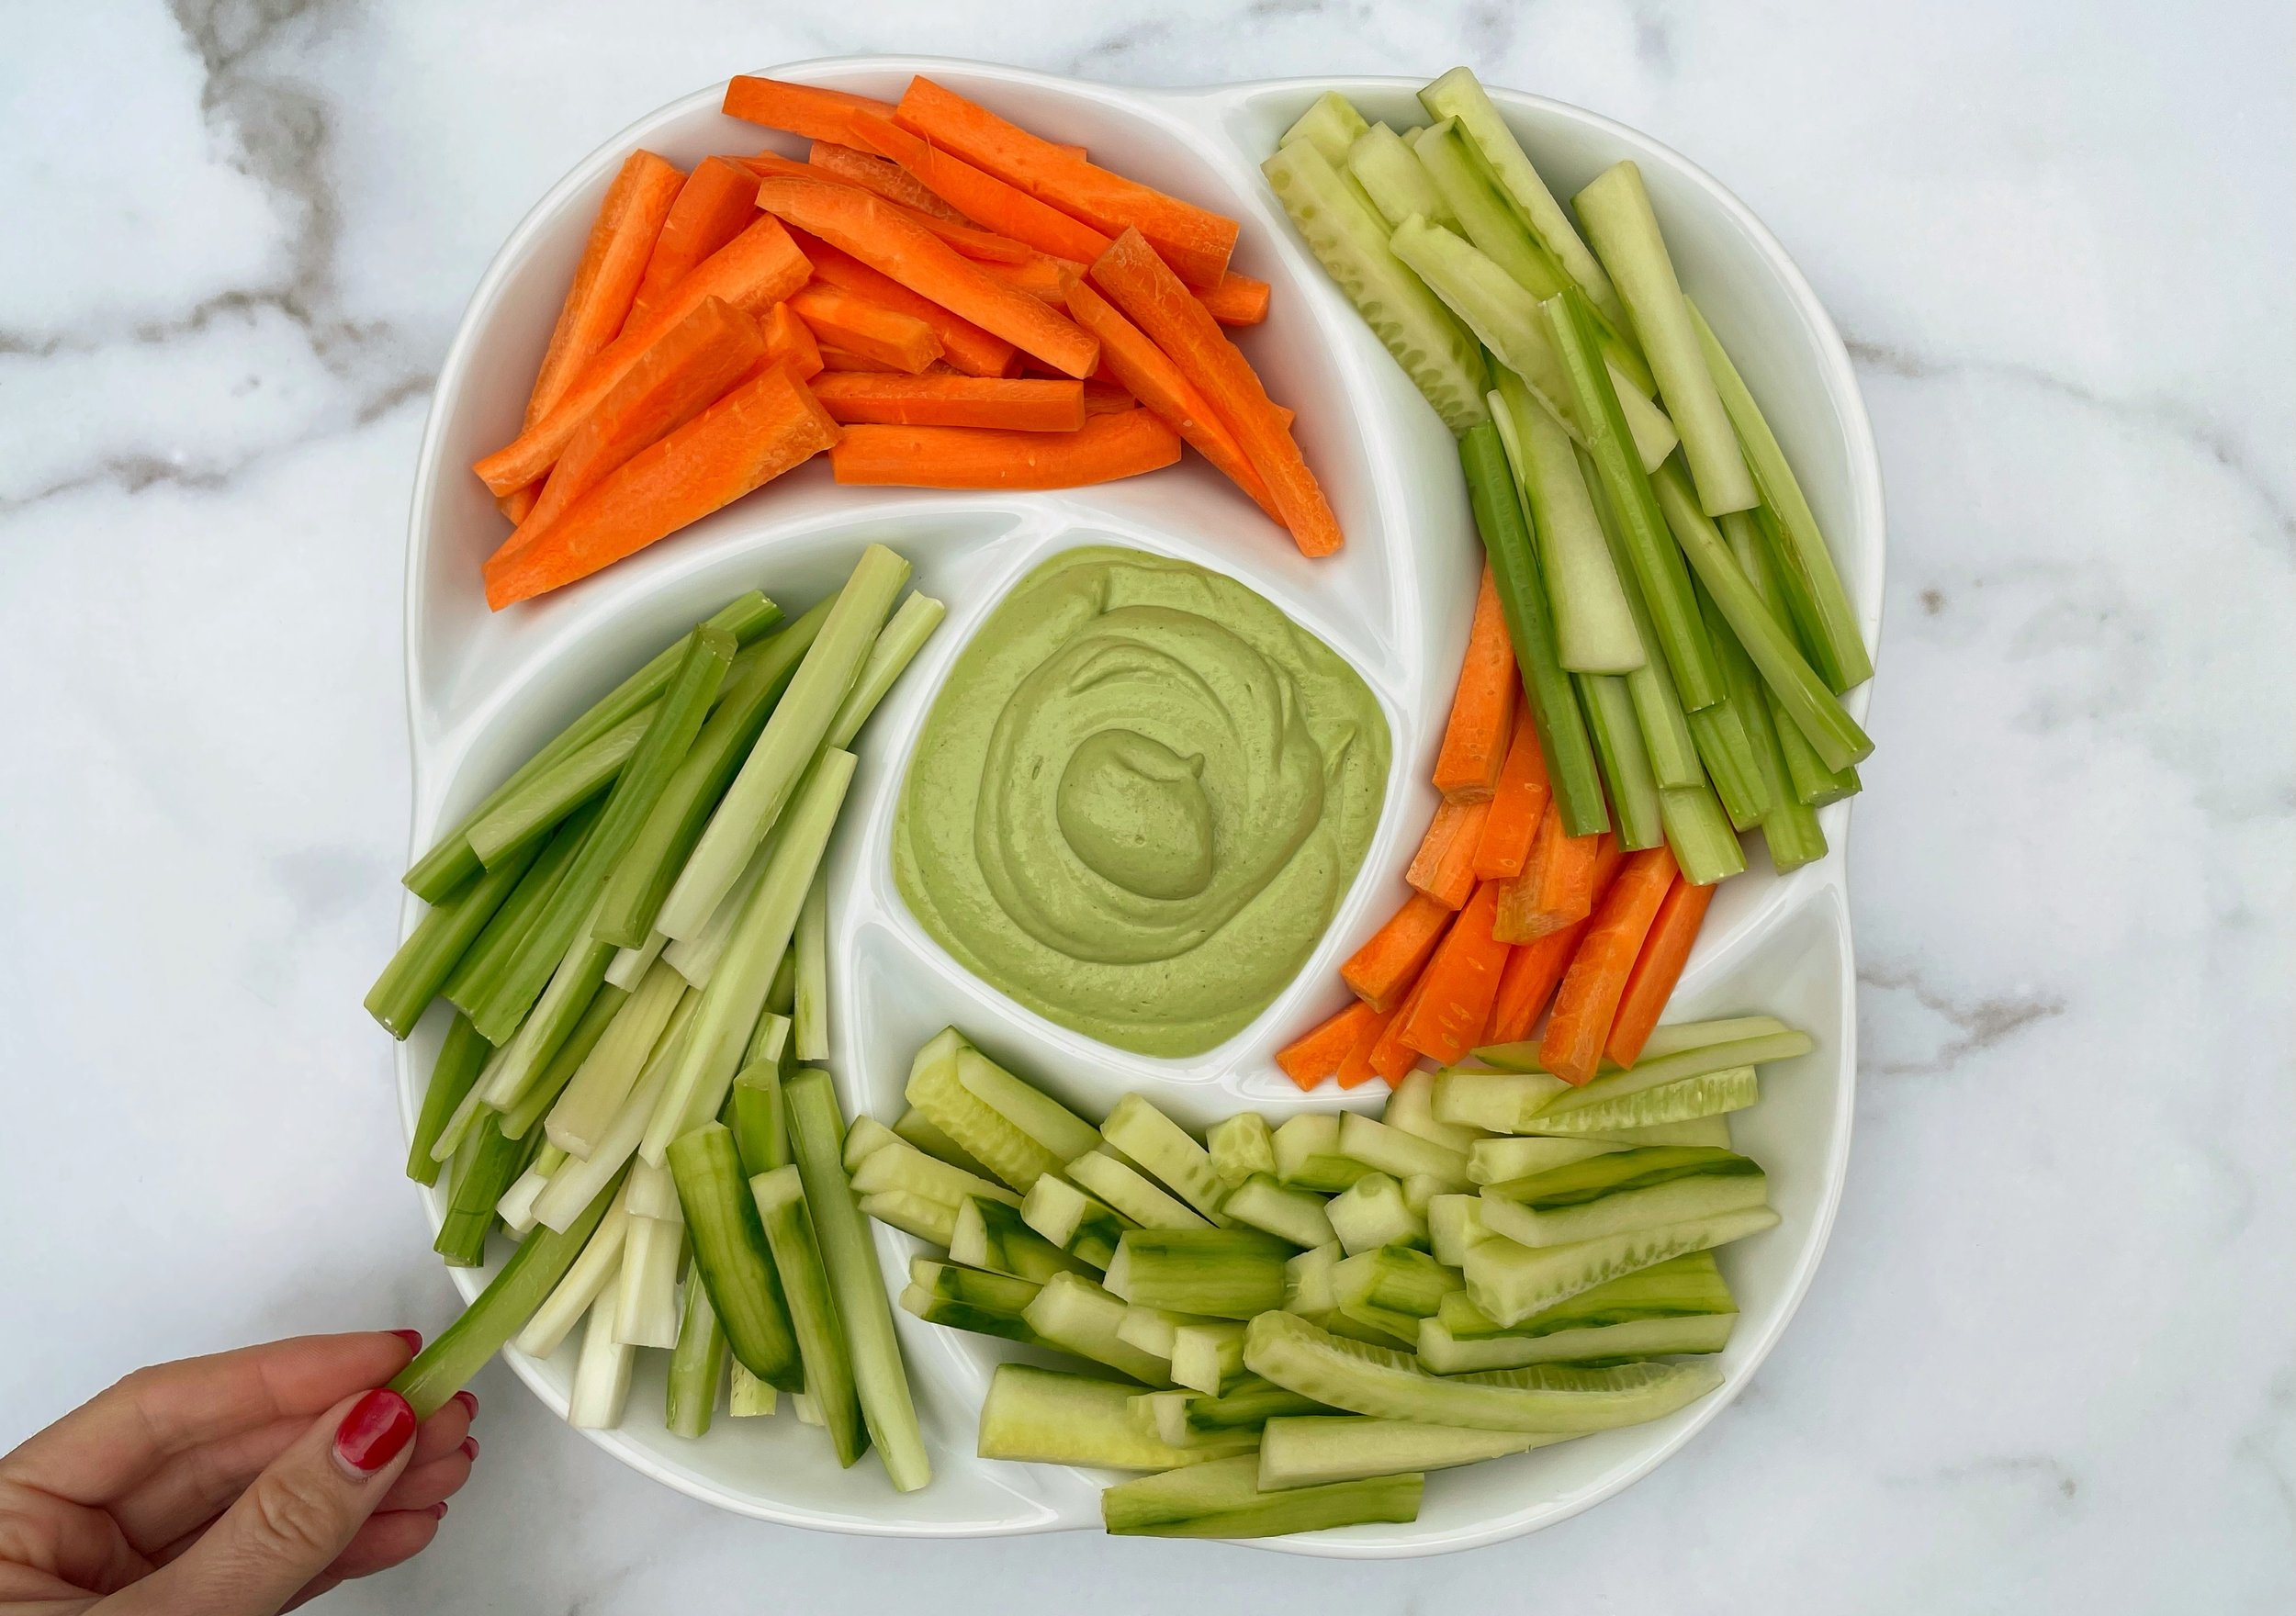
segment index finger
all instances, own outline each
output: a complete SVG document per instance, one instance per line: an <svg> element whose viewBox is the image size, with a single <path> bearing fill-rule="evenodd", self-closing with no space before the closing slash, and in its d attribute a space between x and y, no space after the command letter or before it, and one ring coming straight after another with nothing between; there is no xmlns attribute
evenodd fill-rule
<svg viewBox="0 0 2296 1616"><path fill-rule="evenodd" d="M383 1385L410 1361L414 1350L405 1337L387 1330L298 1337L137 1370L0 1459L0 1472L83 1505L96 1506L117 1497L171 1456L280 1419L314 1417L354 1391Z"/></svg>

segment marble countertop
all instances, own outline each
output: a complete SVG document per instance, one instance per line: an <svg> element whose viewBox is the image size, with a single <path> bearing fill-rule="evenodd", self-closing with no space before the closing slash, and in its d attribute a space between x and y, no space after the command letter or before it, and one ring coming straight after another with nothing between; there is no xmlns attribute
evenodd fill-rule
<svg viewBox="0 0 2296 1616"><path fill-rule="evenodd" d="M2296 883L2296 355L2290 309L2296 42L2285 6L1679 4L1124 0L768 7L705 0L500 6L184 0L12 8L0 104L0 679L13 715L0 756L0 1012L12 1112L0 1136L0 1447L137 1364L295 1330L445 1322L454 1307L397 1165L390 1056L358 1001L395 935L408 799L398 614L408 484L433 376L477 276L510 225L574 159L647 110L737 68L872 49L984 55L1146 85L1452 66L1603 110L1690 152L1766 218L1832 308L1861 369L1890 483L1890 600L1851 860L1864 1055L1853 1170L1829 1258L1795 1326L1751 1387L1687 1452L1617 1499L1535 1538L1447 1559L1370 1566L1077 1536L949 1544L844 1540L728 1518L646 1482L554 1422L499 1365L479 1378L485 1456L436 1545L411 1567L332 1596L326 1610L624 1613L923 1603L954 1613L1089 1599L1096 1612L1540 1604L1570 1610L2259 1612L2296 1608L2296 1107L2290 1107L2291 885Z"/></svg>

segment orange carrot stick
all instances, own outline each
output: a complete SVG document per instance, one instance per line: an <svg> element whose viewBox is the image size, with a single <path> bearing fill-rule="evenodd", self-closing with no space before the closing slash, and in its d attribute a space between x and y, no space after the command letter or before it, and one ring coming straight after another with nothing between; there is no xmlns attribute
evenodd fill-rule
<svg viewBox="0 0 2296 1616"><path fill-rule="evenodd" d="M953 376L958 374L943 361L936 361L920 373L910 373L879 360L829 344L821 344L817 350L822 359L822 374L863 374L880 376Z"/></svg>
<svg viewBox="0 0 2296 1616"><path fill-rule="evenodd" d="M625 324L640 323L694 266L734 239L757 218L754 177L738 164L722 157L710 157L698 163L683 183L667 214L637 286Z"/></svg>
<svg viewBox="0 0 2296 1616"><path fill-rule="evenodd" d="M1098 363L1099 343L1094 337L1034 298L999 284L880 198L856 189L820 181L783 178L760 181L760 207L823 239L917 293L1078 378L1090 375Z"/></svg>
<svg viewBox="0 0 2296 1616"><path fill-rule="evenodd" d="M542 487L540 481L529 483L497 499L496 502L502 514L512 522L514 527L526 520L538 501Z"/></svg>
<svg viewBox="0 0 2296 1616"><path fill-rule="evenodd" d="M864 425L851 427L831 454L832 472L839 484L963 488L1054 488L1094 485L1152 471L1174 463L1180 454L1180 439L1153 411L1136 410L1091 418L1077 431L1059 433L985 431L963 427Z"/></svg>
<svg viewBox="0 0 2296 1616"><path fill-rule="evenodd" d="M1266 486L1225 421L1160 347L1083 279L1067 288L1066 306L1073 316L1101 341L1103 360L1109 373L1150 409L1160 415L1280 525L1283 519Z"/></svg>
<svg viewBox="0 0 2296 1616"><path fill-rule="evenodd" d="M1381 1011L1393 1008L1409 991L1453 919L1455 911L1424 893L1415 891L1403 905L1346 960L1341 969L1342 980L1361 998Z"/></svg>
<svg viewBox="0 0 2296 1616"><path fill-rule="evenodd" d="M941 239L962 255L974 261L1021 264L1036 254L1023 243L887 200L884 204L917 226ZM788 178L813 180L858 191L863 190L838 174L767 151L736 160L761 179Z"/></svg>
<svg viewBox="0 0 2296 1616"><path fill-rule="evenodd" d="M959 224L967 223L966 218L922 184L918 177L896 163L854 147L817 139L810 144L806 161L813 167L819 168L906 208Z"/></svg>
<svg viewBox="0 0 2296 1616"><path fill-rule="evenodd" d="M1668 891L1677 880L1677 866L1668 847L1632 852L1597 910L1560 984L1540 1048L1540 1064L1551 1073L1577 1085L1595 1076L1625 988Z"/></svg>
<svg viewBox="0 0 2296 1616"><path fill-rule="evenodd" d="M812 331L784 300L774 305L761 326L767 362L783 365L798 380L806 381L823 371L822 354Z"/></svg>
<svg viewBox="0 0 2296 1616"><path fill-rule="evenodd" d="M1464 907L1474 891L1472 861L1489 810L1489 802L1468 802L1447 800L1440 804L1420 847L1405 874L1410 886L1454 912Z"/></svg>
<svg viewBox="0 0 2296 1616"><path fill-rule="evenodd" d="M1215 286L1197 292L1198 297L1217 321L1224 326L1252 326L1265 321L1270 306L1271 289L1268 283L1231 271L1225 272Z"/></svg>
<svg viewBox="0 0 2296 1616"><path fill-rule="evenodd" d="M1434 768L1433 782L1446 798L1487 802L1492 797L1512 736L1514 702L1521 681L1491 567L1482 568L1465 656L1446 726Z"/></svg>
<svg viewBox="0 0 2296 1616"><path fill-rule="evenodd" d="M627 158L609 188L589 236L530 394L523 423L529 426L547 414L561 399L595 354L611 343L624 326L654 246L687 176L674 165L654 153L639 150ZM529 478L496 492L508 494Z"/></svg>
<svg viewBox="0 0 2296 1616"><path fill-rule="evenodd" d="M1337 1074L1342 1061L1355 1046L1364 1027L1378 1020L1377 1014L1358 1001L1351 1001L1346 1006L1278 1051L1276 1058L1278 1067L1305 1091Z"/></svg>
<svg viewBox="0 0 2296 1616"><path fill-rule="evenodd" d="M1372 1056L1399 1012L1391 1010L1384 1013L1375 1013L1362 1023L1355 1044L1343 1058L1336 1072L1337 1082L1342 1090L1351 1090L1379 1075L1372 1063Z"/></svg>
<svg viewBox="0 0 2296 1616"><path fill-rule="evenodd" d="M692 421L639 453L575 501L541 538L485 569L489 606L497 610L581 578L735 500L838 441L838 429L801 383L777 365L733 391Z"/></svg>
<svg viewBox="0 0 2296 1616"><path fill-rule="evenodd" d="M1559 985L1591 921L1591 916L1514 948L1501 982L1487 1041L1491 1044L1510 1044L1527 1039ZM1607 842L1599 856L1595 874L1598 903L1627 857L1613 839Z"/></svg>
<svg viewBox="0 0 2296 1616"><path fill-rule="evenodd" d="M791 296L787 303L813 331L817 340L913 375L920 372L942 355L942 345L937 333L923 321L833 285L815 281Z"/></svg>
<svg viewBox="0 0 2296 1616"><path fill-rule="evenodd" d="M1386 1027L1370 1051L1369 1061L1375 1072L1392 1086L1419 1063L1422 1053L1402 1040L1401 1034L1425 990L1425 980L1424 976L1399 1007L1389 1015Z"/></svg>
<svg viewBox="0 0 2296 1616"><path fill-rule="evenodd" d="M640 357L575 432L557 461L528 519L496 554L506 557L536 540L574 500L641 450L687 422L726 392L765 355L765 344L752 318L715 297L710 297Z"/></svg>
<svg viewBox="0 0 2296 1616"><path fill-rule="evenodd" d="M888 118L858 119L855 130L873 149L895 162L965 219L1057 258L1087 263L1106 250L1110 238L1054 207L956 156Z"/></svg>
<svg viewBox="0 0 2296 1616"><path fill-rule="evenodd" d="M809 266L777 219L760 217L737 238L696 266L641 320L596 354L556 404L510 444L476 463L474 469L498 497L542 477L586 415L650 346L683 320L703 299L714 296L746 312L757 313L793 293L810 275Z"/></svg>
<svg viewBox="0 0 2296 1616"><path fill-rule="evenodd" d="M813 139L854 145L848 128L856 114L890 114L894 109L886 104L847 92L739 74L729 81L721 108L726 116Z"/></svg>
<svg viewBox="0 0 2296 1616"><path fill-rule="evenodd" d="M1679 980L1718 883L1698 886L1678 877L1666 894L1625 985L1604 1051L1608 1059L1624 1068L1635 1064Z"/></svg>
<svg viewBox="0 0 2296 1616"><path fill-rule="evenodd" d="M921 75L912 80L894 115L897 123L1109 236L1135 227L1188 283L1209 288L1217 286L1240 233L1236 221L1121 177L1067 153Z"/></svg>
<svg viewBox="0 0 2296 1616"><path fill-rule="evenodd" d="M816 278L924 321L940 336L944 354L953 368L975 376L1001 376L1007 371L1017 352L1011 344L817 238L800 231L793 232L799 247L812 264Z"/></svg>
<svg viewBox="0 0 2296 1616"><path fill-rule="evenodd" d="M1337 521L1287 427L1273 416L1274 406L1251 365L1138 230L1127 230L1090 268L1094 283L1164 351L1220 415L1266 484L1300 550L1312 557L1338 550L1343 540Z"/></svg>
<svg viewBox="0 0 2296 1616"><path fill-rule="evenodd" d="M1026 262L1010 264L981 263L983 271L1008 286L1056 306L1063 305L1071 286L1079 278L1084 265L1033 252Z"/></svg>
<svg viewBox="0 0 2296 1616"><path fill-rule="evenodd" d="M1482 1041L1511 948L1491 935L1501 883L1481 882L1429 960L1411 1012L1402 1018L1401 1041L1442 1064L1453 1063Z"/></svg>
<svg viewBox="0 0 2296 1616"><path fill-rule="evenodd" d="M1530 701L1517 699L1508 749L1473 862L1474 872L1479 879L1513 879L1523 872L1551 792Z"/></svg>
<svg viewBox="0 0 2296 1616"><path fill-rule="evenodd" d="M1087 416L1118 412L1140 407L1140 401L1120 385L1096 376L1080 383L1084 408Z"/></svg>
<svg viewBox="0 0 2296 1616"><path fill-rule="evenodd" d="M1550 796L1523 874L1510 883L1500 903L1498 935L1511 943L1525 943L1587 915L1593 902L1592 880L1604 833L1573 837L1564 833L1557 802Z"/></svg>
<svg viewBox="0 0 2296 1616"><path fill-rule="evenodd" d="M1072 432L1082 429L1086 420L1085 384L1075 380L1015 379L963 376L902 377L843 374L820 377L812 389L833 418L842 423L966 427L1047 432Z"/></svg>

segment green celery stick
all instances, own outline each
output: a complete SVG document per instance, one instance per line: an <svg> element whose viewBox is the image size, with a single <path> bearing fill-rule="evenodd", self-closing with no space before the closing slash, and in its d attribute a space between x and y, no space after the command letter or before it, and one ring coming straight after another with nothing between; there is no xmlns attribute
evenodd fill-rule
<svg viewBox="0 0 2296 1616"><path fill-rule="evenodd" d="M793 955L785 954L774 975L769 989L766 1003L766 1009L783 1016L793 1016L794 1007L795 962Z"/></svg>
<svg viewBox="0 0 2296 1616"><path fill-rule="evenodd" d="M826 870L817 870L800 909L791 955L794 961L793 1014L795 1057L799 1061L820 1062L828 1060L827 967L827 903Z"/></svg>
<svg viewBox="0 0 2296 1616"><path fill-rule="evenodd" d="M472 825L467 836L482 864L490 868L537 844L571 813L608 787L621 773L648 728L658 703L651 703L541 772Z"/></svg>
<svg viewBox="0 0 2296 1616"><path fill-rule="evenodd" d="M427 1346L389 1383L389 1388L406 1398L418 1420L427 1420L467 1383L522 1327L561 1280L586 1246L619 1190L621 1176L617 1175L561 1233L538 1227L520 1246L458 1319Z"/></svg>
<svg viewBox="0 0 2296 1616"><path fill-rule="evenodd" d="M658 962L619 1005L613 1024L581 1058L580 1065L558 1096L548 1104L546 1128L553 1143L587 1158L605 1132L690 994L682 977ZM531 1103L531 1096L520 1102L521 1110Z"/></svg>
<svg viewBox="0 0 2296 1616"><path fill-rule="evenodd" d="M1664 839L1659 791L1653 780L1630 694L1621 675L1577 674L1571 676L1583 703L1588 724L1615 816L1619 845L1630 851L1658 847Z"/></svg>
<svg viewBox="0 0 2296 1616"><path fill-rule="evenodd" d="M549 1110L597 1046L630 996L626 992L608 984L600 984L567 1038L542 1073L502 1117L501 1126L507 1136L522 1139Z"/></svg>
<svg viewBox="0 0 2296 1616"><path fill-rule="evenodd" d="M913 592L903 601L873 642L857 679L833 719L825 739L826 746L849 750L864 724L946 615L945 602Z"/></svg>
<svg viewBox="0 0 2296 1616"><path fill-rule="evenodd" d="M707 1290L689 1258L678 1339L669 1364L665 1390L664 1424L672 1434L692 1441L705 1434L712 1424L726 1373L729 1352L727 1337L708 1299Z"/></svg>
<svg viewBox="0 0 2296 1616"><path fill-rule="evenodd" d="M456 1013L451 1021L428 1083L407 1156L406 1172L410 1178L427 1186L436 1184L440 1164L431 1154L447 1122L472 1086L491 1049L461 1013Z"/></svg>
<svg viewBox="0 0 2296 1616"><path fill-rule="evenodd" d="M686 644L683 634L564 730L445 836L402 877L402 885L433 903L478 873L478 861L467 838L470 826L535 776L652 701L667 686ZM780 607L754 589L734 600L704 622L724 630L745 645L763 635L782 619Z"/></svg>
<svg viewBox="0 0 2296 1616"><path fill-rule="evenodd" d="M1350 146L1345 160L1345 168L1359 183L1390 229L1415 213L1434 223L1453 226L1458 223L1417 153L1387 123L1370 123Z"/></svg>
<svg viewBox="0 0 2296 1616"><path fill-rule="evenodd" d="M1637 163L1629 160L1614 164L1578 194L1573 202L1622 298L1669 413L1673 420L1704 510L1710 515L1752 507L1759 498L1736 435L1702 354L1682 290Z"/></svg>
<svg viewBox="0 0 2296 1616"><path fill-rule="evenodd" d="M1691 730L1629 563L1609 502L1592 462L1581 449L1578 454L1582 480L1590 495L1646 657L1645 665L1625 676L1656 784L1661 789L1681 789L1701 784L1705 777Z"/></svg>
<svg viewBox="0 0 2296 1616"><path fill-rule="evenodd" d="M487 1119L476 1130L477 1142L464 1172L464 1159L458 1156L450 1206L433 1246L449 1266L471 1267L482 1264L487 1236L495 1222L496 1206L523 1169L531 1150L524 1142L505 1137L493 1119Z"/></svg>
<svg viewBox="0 0 2296 1616"><path fill-rule="evenodd" d="M1608 828L1609 819L1593 750L1573 690L1556 656L1547 603L1528 533L1497 426L1486 421L1459 438L1459 451L1476 525L1490 561L1527 695L1536 716L1539 741L1563 825L1570 836L1592 834Z"/></svg>
<svg viewBox="0 0 2296 1616"><path fill-rule="evenodd" d="M1743 850L1714 789L1703 783L1695 788L1660 791L1660 806L1668 843L1683 877L1694 885L1707 885L1741 872L1745 869Z"/></svg>
<svg viewBox="0 0 2296 1616"><path fill-rule="evenodd" d="M788 1164L792 1160L778 1059L748 1065L737 1076L730 1098L733 1130L745 1172L753 1177Z"/></svg>
<svg viewBox="0 0 2296 1616"><path fill-rule="evenodd" d="M1785 587L1791 572L1778 560L1782 542L1773 514L1764 508L1750 513L1734 513L1720 525L1732 551L1772 614L1782 622L1790 621L1791 592ZM1857 793L1863 788L1855 766L1829 770L1797 727L1786 718L1773 692L1768 696L1787 768L1790 788L1802 803L1816 809ZM1807 650L1806 635L1796 640Z"/></svg>
<svg viewBox="0 0 2296 1616"><path fill-rule="evenodd" d="M1640 458L1631 450L1616 392L1606 369L1597 362L1590 311L1575 287L1545 305L1552 335L1577 408L1588 427L1587 449L1599 473L1620 538L1684 709L1694 711L1720 699L1721 676L1698 617L1681 555L1667 537L1667 527Z"/></svg>
<svg viewBox="0 0 2296 1616"><path fill-rule="evenodd" d="M1740 656L1732 679L1745 679L1746 689L1733 690L1753 744L1771 806L1761 826L1773 868L1782 873L1823 857L1829 847L1814 806L1797 793L1797 777L1787 758L1790 745L1815 786L1830 780L1797 728L1784 714L1774 695L1761 685L1750 661ZM1721 529L1765 603L1776 604L1775 586L1760 534L1745 512L1725 517Z"/></svg>
<svg viewBox="0 0 2296 1616"><path fill-rule="evenodd" d="M713 811L755 743L800 663L816 639L834 602L834 597L814 607L769 642L726 692L678 767L607 883L605 905L593 934L622 948L645 948L654 932L654 919Z"/></svg>
<svg viewBox="0 0 2296 1616"><path fill-rule="evenodd" d="M1698 509L1696 494L1678 466L1669 464L1652 481L1658 502L1677 542L1758 670L1828 768L1836 769L1860 761L1872 751L1872 742L1806 662L1783 623L1767 609L1712 522Z"/></svg>
<svg viewBox="0 0 2296 1616"><path fill-rule="evenodd" d="M1579 466L1579 452L1559 422L1535 404L1517 376L1503 371L1493 413L1514 427L1512 438L1502 429L1537 538L1538 556L1553 614L1559 662L1573 673L1624 674L1644 666L1648 658Z"/></svg>
<svg viewBox="0 0 2296 1616"><path fill-rule="evenodd" d="M1776 518L1786 598L1814 665L1835 691L1843 693L1872 676L1873 665L1829 547L1786 457L1743 379L1696 307L1684 298L1699 346L1741 445L1762 502Z"/></svg>
<svg viewBox="0 0 2296 1616"><path fill-rule="evenodd" d="M547 903L595 825L602 804L594 802L580 808L557 827L510 895L445 982L442 992L451 1004L467 1012L472 1005L482 1004L501 979L501 972Z"/></svg>
<svg viewBox="0 0 2296 1616"><path fill-rule="evenodd" d="M1739 698L1741 689L1751 689L1756 702L1764 700L1758 676L1702 585L1693 578L1702 614L1726 679L1724 699L1689 717L1709 779L1735 829L1751 829L1768 811L1770 802L1750 731L1746 725Z"/></svg>
<svg viewBox="0 0 2296 1616"><path fill-rule="evenodd" d="M696 1264L727 1336L733 1356L758 1377L786 1392L804 1389L805 1383L781 1286L729 1129L711 1121L684 1134L671 1146L667 1158L676 1183Z"/></svg>
<svg viewBox="0 0 2296 1616"><path fill-rule="evenodd" d="M366 996L365 1008L395 1038L404 1039L488 924L505 903L535 859L537 848L531 847L487 870L449 900L432 908L404 940Z"/></svg>
<svg viewBox="0 0 2296 1616"><path fill-rule="evenodd" d="M751 1177L750 1189L785 1293L803 1365L806 1389L813 1396L841 1465L851 1466L869 1444L869 1436L861 1416L850 1352L805 1198L801 1171L792 1162Z"/></svg>
<svg viewBox="0 0 2296 1616"><path fill-rule="evenodd" d="M737 880L748 858L776 824L818 750L911 570L908 562L881 544L867 547L742 768L717 807L659 911L655 926L675 939L699 932Z"/></svg>
<svg viewBox="0 0 2296 1616"><path fill-rule="evenodd" d="M852 1193L842 1162L844 1124L827 1071L816 1066L795 1069L784 1085L793 1149L838 1319L843 1325L864 1420L893 1485L903 1493L929 1484L931 1473L901 1355L874 1241Z"/></svg>

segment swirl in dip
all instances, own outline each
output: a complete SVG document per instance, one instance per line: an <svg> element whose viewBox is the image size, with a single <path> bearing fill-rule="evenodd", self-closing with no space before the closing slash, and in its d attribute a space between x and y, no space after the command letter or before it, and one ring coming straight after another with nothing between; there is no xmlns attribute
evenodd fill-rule
<svg viewBox="0 0 2296 1616"><path fill-rule="evenodd" d="M1126 1050L1172 1058L1202 1052L1244 1028L1298 972L1326 928L1376 830L1390 760L1389 727L1371 690L1337 655L1244 585L1189 563L1111 545L1067 550L1034 568L979 628L940 689L909 765L894 836L895 876L907 905L934 937L983 981L1048 1018Z"/></svg>

